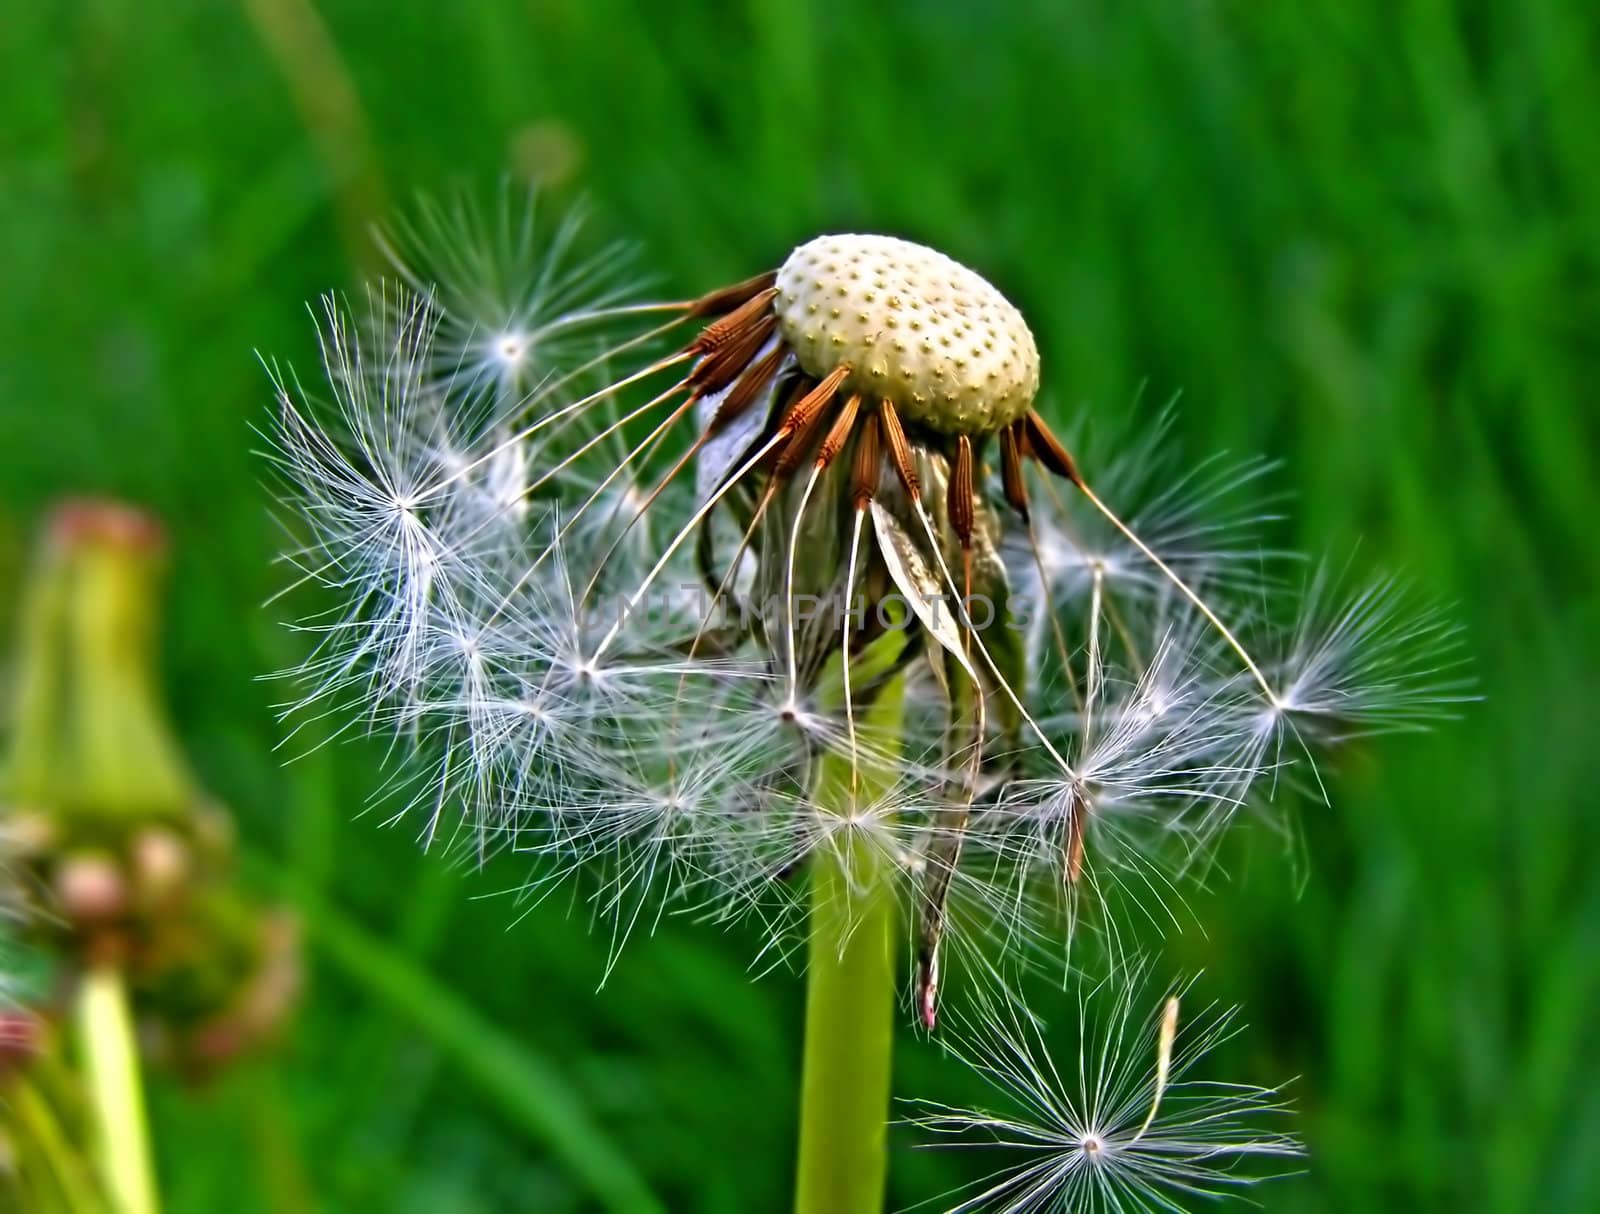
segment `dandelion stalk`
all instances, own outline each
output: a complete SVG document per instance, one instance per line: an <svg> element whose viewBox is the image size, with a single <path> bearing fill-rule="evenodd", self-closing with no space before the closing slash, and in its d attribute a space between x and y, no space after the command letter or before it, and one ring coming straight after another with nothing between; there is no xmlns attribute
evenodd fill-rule
<svg viewBox="0 0 1600 1214"><path fill-rule="evenodd" d="M798 1214L865 1214L881 1210L886 1170L887 1110L889 1105L897 966L895 952L898 919L889 859L855 831L839 830L836 847L819 849L812 859L807 1000L795 1208ZM875 764L860 767L853 795L850 760L833 754L820 763L816 798L819 809L848 816L854 806L882 795L891 781L878 753ZM896 736L903 704L903 680L895 678L862 717L865 732L887 738Z"/></svg>
<svg viewBox="0 0 1600 1214"><path fill-rule="evenodd" d="M82 978L76 1008L85 1083L90 1093L96 1126L97 1150L105 1184L117 1214L155 1214L158 1209L138 1053L127 989L119 966L102 964L92 967Z"/></svg>
<svg viewBox="0 0 1600 1214"><path fill-rule="evenodd" d="M10 1076L6 1089L6 1111L9 1117L10 1149L15 1153L11 1180L15 1193L21 1208L70 1214L102 1208L104 1204L93 1167L62 1124L61 1116L39 1076Z"/></svg>

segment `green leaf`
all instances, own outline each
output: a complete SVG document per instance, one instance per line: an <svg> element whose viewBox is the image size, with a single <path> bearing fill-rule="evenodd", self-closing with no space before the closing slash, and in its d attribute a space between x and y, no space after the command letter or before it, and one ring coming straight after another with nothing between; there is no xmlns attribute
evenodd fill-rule
<svg viewBox="0 0 1600 1214"><path fill-rule="evenodd" d="M304 914L310 942L330 964L403 1017L488 1098L545 1144L608 1210L634 1212L663 1209L616 1143L590 1118L581 1095L568 1084L555 1064L487 1019L406 957L322 901L316 901ZM266 877L292 896L295 886L267 861L251 858Z"/></svg>

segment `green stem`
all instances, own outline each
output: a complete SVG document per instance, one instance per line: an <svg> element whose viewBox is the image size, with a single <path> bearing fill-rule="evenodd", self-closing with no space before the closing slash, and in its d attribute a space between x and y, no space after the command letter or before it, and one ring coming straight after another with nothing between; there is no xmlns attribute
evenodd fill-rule
<svg viewBox="0 0 1600 1214"><path fill-rule="evenodd" d="M811 867L812 897L796 1205L796 1214L875 1214L882 1209L885 1182L896 976L897 908L885 858L877 845L848 830L840 830L836 848L818 850ZM887 741L898 737L903 687L897 678L878 696L862 722L863 732L874 739L873 751L881 756ZM829 755L822 760L816 796L822 806L844 814L852 803L849 758ZM880 768L860 771L859 799L867 804L892 777Z"/></svg>
<svg viewBox="0 0 1600 1214"><path fill-rule="evenodd" d="M91 967L83 977L76 1005L85 1079L91 1095L97 1131L98 1156L115 1214L156 1214L158 1208L132 1015L121 971L115 966L101 964Z"/></svg>
<svg viewBox="0 0 1600 1214"><path fill-rule="evenodd" d="M101 1207L93 1175L64 1132L52 1107L27 1075L16 1076L7 1088L5 1098L16 1132L22 1141L8 1144L21 1155L12 1165L21 1174L23 1191L28 1197L27 1209L58 1210L65 1214L81 1214Z"/></svg>

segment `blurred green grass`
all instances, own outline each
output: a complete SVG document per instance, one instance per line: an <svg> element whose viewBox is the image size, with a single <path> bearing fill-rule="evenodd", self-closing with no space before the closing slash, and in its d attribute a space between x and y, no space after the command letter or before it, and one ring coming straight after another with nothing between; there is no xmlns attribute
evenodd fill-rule
<svg viewBox="0 0 1600 1214"><path fill-rule="evenodd" d="M1269 1082L1292 1074L1312 1152L1307 1176L1260 1192L1271 1211L1600 1209L1600 802L1597 740L1600 384L1600 13L1590 4L1061 2L983 7L939 0L863 6L659 5L633 0L385 6L292 0L154 5L85 0L11 7L0 26L0 564L9 580L40 507L61 492L114 492L152 505L172 523L177 554L165 664L181 726L209 786L238 810L259 871L303 902L316 957L311 1004L281 1058L203 1093L158 1092L161 1164L174 1210L492 1211L626 1205L634 1174L672 1210L781 1210L791 1161L799 986L791 976L746 977L753 941L673 922L636 943L599 995L607 943L562 903L513 923L514 864L456 873L361 813L377 748L344 744L283 767L265 672L290 664L297 644L260 605L282 581L255 435L268 401L256 348L311 364L311 328L299 301L356 280L358 218L379 200L568 163L561 191L590 193L607 231L639 238L668 289L691 291L745 275L820 229L880 229L930 241L1003 283L1037 328L1054 414L1115 430L1137 404L1184 393L1179 429L1188 452L1259 451L1282 459L1298 543L1401 573L1455 601L1486 697L1456 726L1356 752L1334 782L1335 810L1304 808L1304 873L1265 835L1229 845L1227 880L1193 899L1198 920L1171 955L1208 971L1206 993L1244 1002L1252 1027L1218 1062L1228 1076ZM918 1201L959 1180L970 1160L901 1151L893 1200ZM961 1083L925 1046L905 1046L901 1089L945 1096ZM578 1111L577 1145L548 1133L566 1101Z"/></svg>

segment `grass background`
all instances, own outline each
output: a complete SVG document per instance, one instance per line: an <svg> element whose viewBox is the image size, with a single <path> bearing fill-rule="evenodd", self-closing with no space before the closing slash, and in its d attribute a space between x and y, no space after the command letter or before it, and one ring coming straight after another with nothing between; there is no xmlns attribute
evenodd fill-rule
<svg viewBox="0 0 1600 1214"><path fill-rule="evenodd" d="M1252 1027L1217 1062L1227 1078L1296 1081L1309 1172L1258 1194L1269 1211L1600 1209L1600 740L1596 728L1600 474L1600 15L1592 4L1132 0L1001 5L899 0L874 5L664 4L635 0L422 4L80 0L8 6L0 27L0 567L10 581L42 506L64 491L119 493L160 511L177 543L164 662L176 715L204 781L239 813L255 879L300 903L314 954L311 999L281 1053L204 1091L156 1091L160 1163L172 1211L560 1211L659 1203L676 1210L782 1210L791 1167L800 990L794 976L746 977L752 942L677 923L636 944L598 995L607 941L554 904L513 925L514 866L456 873L360 813L377 755L352 744L282 767L264 672L292 663L297 644L261 606L280 579L254 435L269 398L256 347L310 365L312 331L300 301L354 281L367 219L418 191L539 172L595 199L605 231L640 239L666 290L692 292L753 272L818 230L864 228L926 239L1002 282L1036 326L1054 415L1108 422L1182 390L1185 447L1280 457L1299 543L1398 571L1456 601L1486 700L1438 734L1364 748L1334 781L1335 810L1306 807L1303 874L1265 837L1230 847L1231 880L1194 898L1200 923L1171 947L1172 964L1207 967L1206 993L1244 1003ZM909 1205L961 1179L973 1161L898 1149L892 1201ZM906 1034L900 1090L950 1096L962 1081Z"/></svg>

